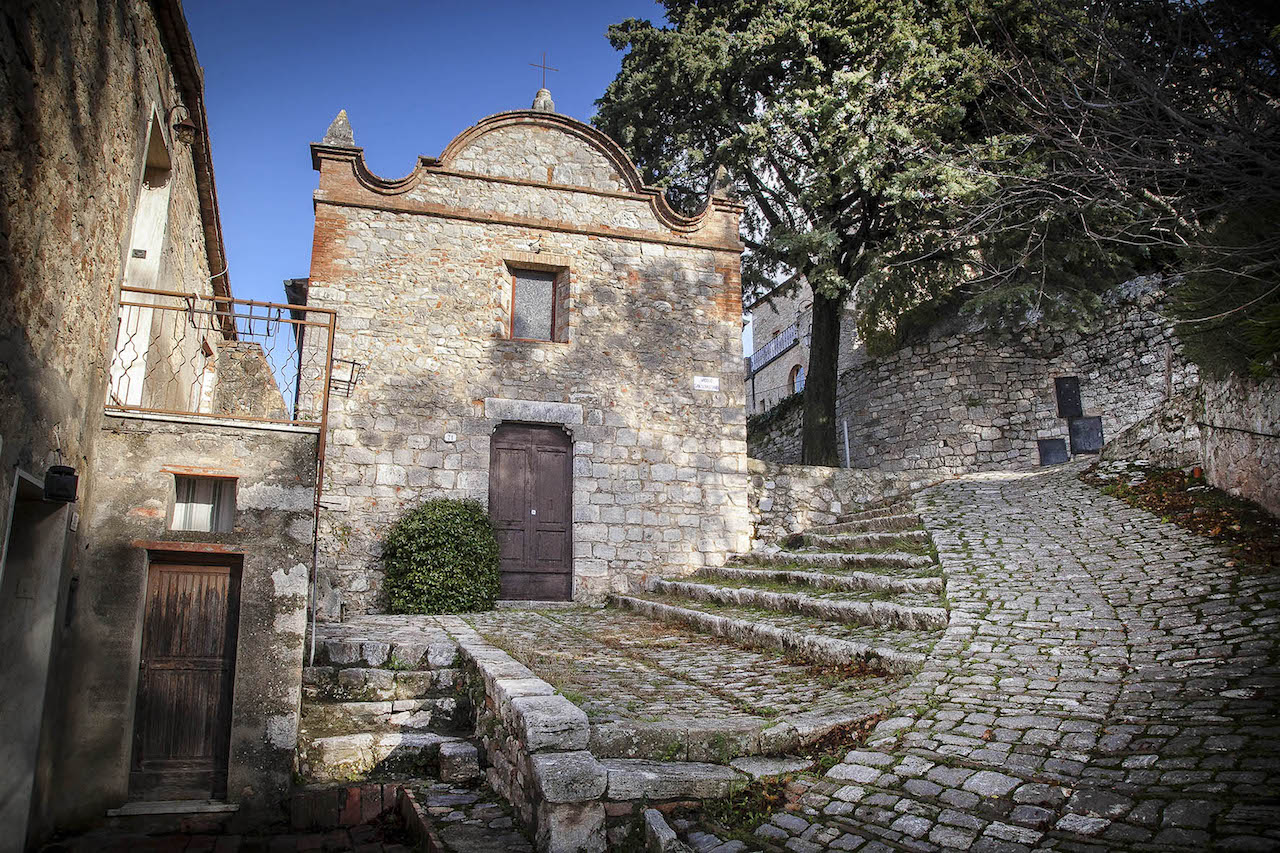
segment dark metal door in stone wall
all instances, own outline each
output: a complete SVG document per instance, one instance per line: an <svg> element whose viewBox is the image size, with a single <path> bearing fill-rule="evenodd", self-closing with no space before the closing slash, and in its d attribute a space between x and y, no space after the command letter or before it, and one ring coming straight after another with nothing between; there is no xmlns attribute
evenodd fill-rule
<svg viewBox="0 0 1280 853"><path fill-rule="evenodd" d="M572 593L572 517L571 438L559 427L504 423L496 429L491 442L489 506L500 550L501 580L501 599L570 600Z"/></svg>
<svg viewBox="0 0 1280 853"><path fill-rule="evenodd" d="M184 565L154 562L150 565L144 615L130 791L134 799L193 799L225 796L226 790L240 584L239 569L223 565Z"/></svg>

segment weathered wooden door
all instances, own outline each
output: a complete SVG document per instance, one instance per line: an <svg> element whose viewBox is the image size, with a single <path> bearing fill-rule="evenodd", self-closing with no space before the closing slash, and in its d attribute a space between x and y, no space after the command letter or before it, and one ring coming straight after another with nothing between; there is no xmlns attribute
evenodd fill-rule
<svg viewBox="0 0 1280 853"><path fill-rule="evenodd" d="M571 438L559 427L504 423L495 431L491 443L490 476L490 512L499 544L501 564L501 599L568 600L572 594L572 517Z"/></svg>
<svg viewBox="0 0 1280 853"><path fill-rule="evenodd" d="M144 799L187 799L225 796L226 789L239 599L239 569L228 566L155 563L150 564L144 618L132 771L130 780L131 796Z"/></svg>

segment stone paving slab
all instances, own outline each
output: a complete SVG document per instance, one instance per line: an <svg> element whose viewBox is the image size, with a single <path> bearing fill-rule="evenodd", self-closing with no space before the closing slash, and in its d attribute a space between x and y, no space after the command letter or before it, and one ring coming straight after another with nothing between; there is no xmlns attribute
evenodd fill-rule
<svg viewBox="0 0 1280 853"><path fill-rule="evenodd" d="M425 781L412 786L418 801L429 816L436 835L445 848L441 853L533 853L534 847L525 831L518 825L509 806L486 785L458 785L442 782Z"/></svg>
<svg viewBox="0 0 1280 853"><path fill-rule="evenodd" d="M760 732L786 729L802 739L816 737L832 725L862 718L883 706L883 697L901 685L897 680L793 662L766 650L748 649L677 626L610 609L578 609L551 612L534 611L475 614L467 617L487 640L504 648L586 710L593 725L593 750L616 754L619 742L642 750L645 736L671 760L710 760L785 746L785 742L759 742ZM687 743L689 751L681 751L676 743Z"/></svg>

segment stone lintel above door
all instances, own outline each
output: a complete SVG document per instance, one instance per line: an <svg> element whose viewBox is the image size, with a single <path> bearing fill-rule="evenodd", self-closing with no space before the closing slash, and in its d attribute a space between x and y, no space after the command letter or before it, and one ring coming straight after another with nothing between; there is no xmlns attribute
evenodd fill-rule
<svg viewBox="0 0 1280 853"><path fill-rule="evenodd" d="M491 420L573 425L580 425L584 423L584 410L580 404L497 398L484 398L484 416Z"/></svg>

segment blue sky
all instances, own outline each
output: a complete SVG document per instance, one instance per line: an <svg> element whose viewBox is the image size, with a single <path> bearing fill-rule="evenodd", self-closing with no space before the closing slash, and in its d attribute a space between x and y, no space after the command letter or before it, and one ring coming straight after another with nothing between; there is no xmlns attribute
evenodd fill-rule
<svg viewBox="0 0 1280 853"><path fill-rule="evenodd" d="M622 58L604 38L608 25L634 16L660 22L663 9L651 0L581 0L577 2L393 2L389 0L284 2L277 0L187 0L184 6L205 79L214 166L232 289L240 297L283 302L282 279L308 276L313 223L312 196L318 175L311 168L308 144L321 138L337 111L345 107L371 170L388 178L408 174L419 154L438 155L453 137L485 115L529 106L540 84L540 70L529 66L547 52L547 64L561 70L547 74L557 111L589 122L597 99L616 74Z"/></svg>

